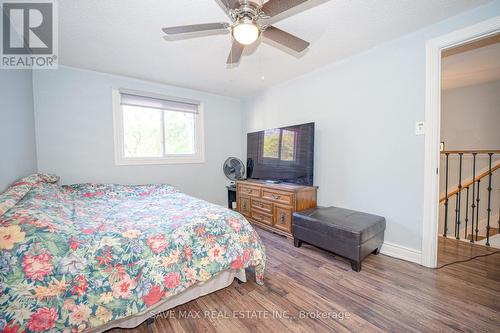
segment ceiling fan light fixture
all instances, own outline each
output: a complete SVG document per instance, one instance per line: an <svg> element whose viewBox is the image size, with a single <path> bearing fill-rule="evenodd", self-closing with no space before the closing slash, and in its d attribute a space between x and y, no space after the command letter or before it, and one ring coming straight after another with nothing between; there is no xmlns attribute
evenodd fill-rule
<svg viewBox="0 0 500 333"><path fill-rule="evenodd" d="M249 45L254 43L258 39L260 34L260 30L258 26L254 24L251 20L247 21L242 21L232 28L232 32L233 36L237 42L243 45Z"/></svg>
<svg viewBox="0 0 500 333"><path fill-rule="evenodd" d="M222 22L195 24L188 25L167 27L162 29L167 35L167 40L177 40L170 37L187 35L188 38L193 37L187 34L206 32L217 32L230 34L231 38L231 50L226 61L226 65L235 65L239 63L245 50L248 46L256 43L260 36L265 37L265 41L270 41L274 44L278 44L289 50L300 53L309 47L310 43L294 35L273 26L274 18L281 14L294 8L302 11L308 8L300 8L299 6L309 1L312 7L313 0L216 0L222 7L229 18L230 22Z"/></svg>

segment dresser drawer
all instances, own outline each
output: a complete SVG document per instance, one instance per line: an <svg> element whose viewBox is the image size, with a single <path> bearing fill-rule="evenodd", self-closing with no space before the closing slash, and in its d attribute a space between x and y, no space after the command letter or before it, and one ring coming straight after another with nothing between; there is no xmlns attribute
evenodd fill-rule
<svg viewBox="0 0 500 333"><path fill-rule="evenodd" d="M244 215L250 216L251 208L251 202L249 197L241 196L240 196L237 203L239 212Z"/></svg>
<svg viewBox="0 0 500 333"><path fill-rule="evenodd" d="M288 205L293 205L294 199L294 197L292 193L284 192L273 190L267 189L263 189L262 192L262 198L265 199Z"/></svg>
<svg viewBox="0 0 500 333"><path fill-rule="evenodd" d="M257 200L252 198L251 200L251 204L252 210L258 210L265 213L270 214L274 213L273 212L273 210L272 203L260 200Z"/></svg>
<svg viewBox="0 0 500 333"><path fill-rule="evenodd" d="M305 210L316 206L316 187L290 184L270 184L264 181L251 179L249 180L242 180L237 182L237 210L247 218L252 223L254 223L262 228L288 237L292 237L292 229L293 225L292 220L294 210Z"/></svg>
<svg viewBox="0 0 500 333"><path fill-rule="evenodd" d="M293 210L289 207L278 205L274 205L274 224L273 226L278 229L291 233L292 219Z"/></svg>
<svg viewBox="0 0 500 333"><path fill-rule="evenodd" d="M251 186L245 185L239 185L238 191L239 189L240 194L249 196L254 197L260 197L261 195L261 189L258 187Z"/></svg>
<svg viewBox="0 0 500 333"><path fill-rule="evenodd" d="M270 215L256 211L252 210L251 215L252 218L257 221L267 224L271 226L273 225L273 219L272 215Z"/></svg>

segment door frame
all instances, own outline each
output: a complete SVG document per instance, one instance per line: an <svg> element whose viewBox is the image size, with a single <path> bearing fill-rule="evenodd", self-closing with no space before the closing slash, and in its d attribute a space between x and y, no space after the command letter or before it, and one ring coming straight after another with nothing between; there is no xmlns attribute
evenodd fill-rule
<svg viewBox="0 0 500 333"><path fill-rule="evenodd" d="M470 26L427 41L426 46L426 93L425 116L425 160L424 183L424 202L422 247L421 264L428 267L437 267L438 230L439 205L439 179L440 147L440 125L441 103L441 51L496 34L500 32L500 16L498 16Z"/></svg>

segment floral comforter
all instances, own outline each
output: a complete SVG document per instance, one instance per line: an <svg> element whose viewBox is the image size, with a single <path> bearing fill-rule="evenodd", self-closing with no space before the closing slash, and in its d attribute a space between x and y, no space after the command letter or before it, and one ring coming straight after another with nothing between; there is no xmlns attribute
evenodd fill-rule
<svg viewBox="0 0 500 333"><path fill-rule="evenodd" d="M0 332L85 331L115 320L133 316L199 282L206 281L224 270L255 267L257 283L263 283L265 255L263 246L256 232L240 214L189 196L168 185L133 186L84 184L61 187L55 184L56 178L44 175L32 175L15 184L0 197Z"/></svg>

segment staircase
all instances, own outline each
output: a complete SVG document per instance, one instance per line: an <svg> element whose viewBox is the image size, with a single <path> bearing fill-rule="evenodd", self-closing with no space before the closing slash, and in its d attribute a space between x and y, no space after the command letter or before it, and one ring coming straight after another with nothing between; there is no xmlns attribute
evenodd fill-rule
<svg viewBox="0 0 500 333"><path fill-rule="evenodd" d="M473 234L469 233L466 239L472 241L474 237L477 242L478 241L486 239L486 236L481 236L479 235L476 237L475 238ZM499 234L499 228L490 228L490 232L489 234L490 238L494 236L495 235Z"/></svg>
<svg viewBox="0 0 500 333"><path fill-rule="evenodd" d="M500 173L500 161L499 156L500 150L452 150L441 152L444 169L443 177L445 193L440 199L440 221L442 225L441 231L444 237L451 237L472 243L478 242L490 247L490 238L499 238L500 228ZM451 178L455 179L455 185L450 190L449 185ZM480 161L484 166L480 167Z"/></svg>

